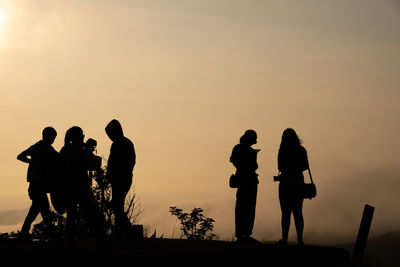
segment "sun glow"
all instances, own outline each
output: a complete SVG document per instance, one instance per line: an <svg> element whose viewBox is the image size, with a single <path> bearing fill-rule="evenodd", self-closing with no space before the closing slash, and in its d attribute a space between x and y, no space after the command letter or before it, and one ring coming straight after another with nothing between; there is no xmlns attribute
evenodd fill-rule
<svg viewBox="0 0 400 267"><path fill-rule="evenodd" d="M0 3L0 47L2 47L3 46L5 41L5 37L7 26L7 22L9 18L9 14L8 10L4 4L2 6Z"/></svg>
<svg viewBox="0 0 400 267"><path fill-rule="evenodd" d="M5 12L1 7L0 5L0 31L3 31L5 27L5 21L6 19Z"/></svg>

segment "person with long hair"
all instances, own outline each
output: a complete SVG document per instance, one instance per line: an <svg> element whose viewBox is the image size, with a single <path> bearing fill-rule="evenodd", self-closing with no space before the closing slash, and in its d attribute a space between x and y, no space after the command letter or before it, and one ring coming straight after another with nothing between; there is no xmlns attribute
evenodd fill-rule
<svg viewBox="0 0 400 267"><path fill-rule="evenodd" d="M84 142L84 135L82 129L76 125L67 130L64 141L64 145L60 151L61 164L62 168L62 181L66 198L66 210L67 214L66 231L70 246L75 247L76 223L78 208L81 211L90 227L94 230L95 235L100 245L103 241L103 218L95 202L91 188L91 180L87 172L93 168L92 164L94 156L90 150L85 147Z"/></svg>
<svg viewBox="0 0 400 267"><path fill-rule="evenodd" d="M252 148L251 146L257 143L257 133L253 130L247 130L241 138L239 143L234 147L229 161L236 167L236 176L238 177L239 181L237 188L235 211L235 235L238 242L259 242L251 237L255 219L257 192L259 180L256 171L258 168L257 159L257 155L260 150Z"/></svg>
<svg viewBox="0 0 400 267"><path fill-rule="evenodd" d="M287 243L290 225L291 215L293 213L297 235L298 245L304 245L303 237L304 221L302 211L303 203L303 199L299 194L298 190L296 190L298 184L304 184L304 177L303 172L309 168L307 153L306 149L302 146L301 141L293 128L289 128L284 130L278 154L278 169L280 173L279 196L280 203L282 214L281 222L282 232L282 238L277 244L286 245Z"/></svg>

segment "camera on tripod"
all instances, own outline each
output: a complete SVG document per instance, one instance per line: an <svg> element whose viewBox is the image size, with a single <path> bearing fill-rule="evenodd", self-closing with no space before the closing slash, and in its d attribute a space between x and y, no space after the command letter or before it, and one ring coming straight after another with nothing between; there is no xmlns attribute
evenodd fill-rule
<svg viewBox="0 0 400 267"><path fill-rule="evenodd" d="M97 146L97 141L95 139L89 138L86 142L85 144L84 142L84 147L92 152L94 152Z"/></svg>
<svg viewBox="0 0 400 267"><path fill-rule="evenodd" d="M281 173L280 172L277 176L273 176L273 181L275 182L284 180L283 179L283 177Z"/></svg>
<svg viewBox="0 0 400 267"><path fill-rule="evenodd" d="M89 138L84 144L84 148L91 152L91 156L89 160L89 170L96 170L100 168L101 168L102 157L101 159L101 157L94 154L97 146L97 142L95 139Z"/></svg>

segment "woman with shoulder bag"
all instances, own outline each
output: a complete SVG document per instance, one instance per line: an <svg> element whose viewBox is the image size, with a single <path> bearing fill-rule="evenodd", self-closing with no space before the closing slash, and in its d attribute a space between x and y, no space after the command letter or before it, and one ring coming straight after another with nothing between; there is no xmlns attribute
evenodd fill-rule
<svg viewBox="0 0 400 267"><path fill-rule="evenodd" d="M280 181L279 188L279 197L282 214L281 224L282 230L282 239L277 243L281 245L287 245L288 235L290 224L291 214L293 213L296 228L298 243L300 246L304 245L303 238L304 221L302 212L303 202L303 197L299 190L304 184L304 178L303 171L309 169L308 157L306 149L302 146L299 138L294 130L288 127L283 133L278 155L278 169L281 174L278 180Z"/></svg>
<svg viewBox="0 0 400 267"><path fill-rule="evenodd" d="M244 135L240 139L240 143L234 147L229 161L235 166L236 172L237 184L232 187L238 188L237 189L235 211L235 235L238 242L259 242L251 237L254 224L256 205L258 181L258 175L256 171L258 168L257 159L258 149L253 149L251 146L257 143L257 133L253 130L247 130Z"/></svg>

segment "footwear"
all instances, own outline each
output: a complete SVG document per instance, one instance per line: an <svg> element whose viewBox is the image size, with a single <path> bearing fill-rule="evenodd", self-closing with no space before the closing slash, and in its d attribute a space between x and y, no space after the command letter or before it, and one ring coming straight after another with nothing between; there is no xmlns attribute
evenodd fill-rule
<svg viewBox="0 0 400 267"><path fill-rule="evenodd" d="M257 240L252 237L249 236L245 238L246 242L248 243L261 244L261 242Z"/></svg>
<svg viewBox="0 0 400 267"><path fill-rule="evenodd" d="M261 242L257 240L252 237L248 236L241 236L243 237L238 237L236 242L245 243L260 244Z"/></svg>
<svg viewBox="0 0 400 267"><path fill-rule="evenodd" d="M18 239L24 241L30 241L32 240L32 236L28 233L20 232L18 235Z"/></svg>
<svg viewBox="0 0 400 267"><path fill-rule="evenodd" d="M236 242L241 243L245 242L245 237L237 237L236 240Z"/></svg>
<svg viewBox="0 0 400 267"><path fill-rule="evenodd" d="M287 240L284 240L283 239L279 240L276 244L276 246L281 247L286 247L288 245Z"/></svg>
<svg viewBox="0 0 400 267"><path fill-rule="evenodd" d="M299 241L298 240L298 245L296 246L300 247L304 247L305 245L303 240Z"/></svg>

